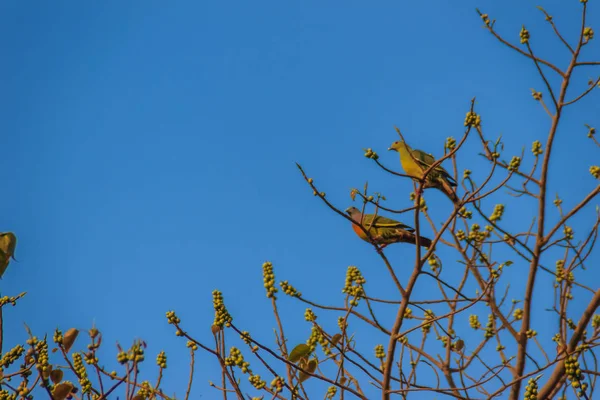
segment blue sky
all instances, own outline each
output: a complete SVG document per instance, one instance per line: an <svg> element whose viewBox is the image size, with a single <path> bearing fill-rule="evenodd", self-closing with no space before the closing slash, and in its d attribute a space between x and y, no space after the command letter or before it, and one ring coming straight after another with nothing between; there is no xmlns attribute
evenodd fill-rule
<svg viewBox="0 0 600 400"><path fill-rule="evenodd" d="M532 1L468 2L330 2L170 2L1 2L0 42L3 50L1 106L4 156L0 160L4 176L1 228L18 234L17 262L10 266L0 285L2 295L28 291L16 310L5 311L7 346L22 339L24 320L40 336L56 327L88 329L93 320L103 333L106 345L143 337L149 344L149 361L162 348L172 355L166 388L182 387L188 363L183 342L175 337L163 314L174 308L198 339L209 342L212 317L211 290L220 288L238 326L271 343L272 316L262 287L261 264L268 259L274 263L277 280L288 279L311 299L339 305L347 265L359 265L374 292L395 295L376 253L353 234L348 224L311 195L293 163L299 162L340 209L350 205L349 190L368 180L372 188L388 195L390 207L405 208L413 184L388 176L361 155L366 146L379 151L385 164L398 167L396 155L384 151L396 137L393 127L398 125L413 145L440 156L446 136L460 137L471 97L475 97L489 137L505 137L507 158L544 136L550 123L528 88L544 88L531 62L499 44L483 30L475 6L498 20L497 28L517 43L521 23L528 25L536 52L564 67L567 57ZM594 94L565 114L552 169L551 194L559 188L568 208L596 185L586 170L599 158L585 134L584 123L599 125L600 103ZM542 2L571 41L579 23L579 2ZM284 297L281 306L293 340L305 341L311 329L302 316L305 307ZM217 379L212 358L201 354L194 394L214 398L206 380ZM388 250L402 280L411 272L400 264L415 255L407 245L399 245ZM506 224L529 224L534 206L526 205L507 210ZM486 162L465 153L458 165L484 174ZM451 207L442 195L431 192L428 205L441 216ZM511 272L516 288L526 276L526 265L516 265ZM580 88L595 72L583 66L573 88ZM575 229L585 230L593 217L591 206ZM429 295L431 281L417 288L418 297ZM598 21L599 9L591 3L589 21ZM591 43L586 55L598 54L598 43ZM472 154L479 148L473 139L465 148ZM539 299L552 295L541 288ZM106 346L106 357L113 357L113 349ZM450 274L452 260L444 266Z"/></svg>

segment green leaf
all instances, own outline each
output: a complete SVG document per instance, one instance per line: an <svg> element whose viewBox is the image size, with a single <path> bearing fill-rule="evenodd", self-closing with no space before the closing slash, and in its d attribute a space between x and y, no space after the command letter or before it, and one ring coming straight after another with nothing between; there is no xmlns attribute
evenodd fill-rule
<svg viewBox="0 0 600 400"><path fill-rule="evenodd" d="M311 352L311 350L309 346L303 343L298 345L293 349L287 359L291 362L296 363L299 361L303 358L307 357Z"/></svg>
<svg viewBox="0 0 600 400"><path fill-rule="evenodd" d="M335 347L339 342L342 339L342 335L338 333L333 336L331 341L332 345L333 346Z"/></svg>
<svg viewBox="0 0 600 400"><path fill-rule="evenodd" d="M318 363L318 361L314 358L313 358L305 365L303 369L310 373L314 373L317 367ZM300 371L299 378L299 382L303 382L312 376L307 374L302 371Z"/></svg>

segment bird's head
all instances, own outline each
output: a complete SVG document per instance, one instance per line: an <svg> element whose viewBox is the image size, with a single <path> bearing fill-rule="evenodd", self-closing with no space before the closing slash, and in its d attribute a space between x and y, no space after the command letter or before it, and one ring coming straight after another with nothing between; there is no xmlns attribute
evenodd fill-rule
<svg viewBox="0 0 600 400"><path fill-rule="evenodd" d="M345 210L345 212L351 217L352 217L356 215L360 215L360 211L355 207L350 207Z"/></svg>
<svg viewBox="0 0 600 400"><path fill-rule="evenodd" d="M388 151L396 151L398 152L402 150L409 149L410 149L406 143L401 140L400 140L392 143L388 149Z"/></svg>

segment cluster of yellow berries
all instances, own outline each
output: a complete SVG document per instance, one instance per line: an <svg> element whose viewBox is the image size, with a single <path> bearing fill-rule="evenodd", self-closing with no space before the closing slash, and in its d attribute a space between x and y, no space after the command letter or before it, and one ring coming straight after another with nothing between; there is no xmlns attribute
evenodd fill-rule
<svg viewBox="0 0 600 400"><path fill-rule="evenodd" d="M63 343L63 335L61 331L57 328L56 328L54 333L53 338L54 343L59 344L59 345Z"/></svg>
<svg viewBox="0 0 600 400"><path fill-rule="evenodd" d="M484 336L487 340L488 339L494 336L495 332L493 327L494 323L494 318L493 314L490 314L488 317L488 322L487 322Z"/></svg>
<svg viewBox="0 0 600 400"><path fill-rule="evenodd" d="M459 209L458 214L459 216L464 218L471 219L472 217L472 212L468 210L465 206L464 206Z"/></svg>
<svg viewBox="0 0 600 400"><path fill-rule="evenodd" d="M344 331L348 326L348 325L344 317L340 316L341 317L338 317L337 323L340 330L340 331Z"/></svg>
<svg viewBox="0 0 600 400"><path fill-rule="evenodd" d="M555 201L554 199L553 203L556 207L560 207L562 205L562 201L558 196L557 194Z"/></svg>
<svg viewBox="0 0 600 400"><path fill-rule="evenodd" d="M515 243L515 239L510 236L511 235L505 234L503 236L504 243L505 241L507 244L514 245Z"/></svg>
<svg viewBox="0 0 600 400"><path fill-rule="evenodd" d="M426 311L425 309L424 316L425 320L427 321L431 320L435 318L435 314L434 313L431 309L427 309ZM427 333L430 331L432 324L430 323L426 323L421 326L421 328L422 332Z"/></svg>
<svg viewBox="0 0 600 400"><path fill-rule="evenodd" d="M186 344L186 347L191 349L193 351L197 351L198 347L196 343L194 341L188 340Z"/></svg>
<svg viewBox="0 0 600 400"><path fill-rule="evenodd" d="M272 381L270 385L272 390L276 393L278 393L282 391L285 384L283 377L277 376Z"/></svg>
<svg viewBox="0 0 600 400"><path fill-rule="evenodd" d="M445 147L450 150L453 150L456 146L456 141L454 137L448 137L446 140Z"/></svg>
<svg viewBox="0 0 600 400"><path fill-rule="evenodd" d="M594 32L592 28L590 27L585 27L583 33L584 38L588 41L594 38Z"/></svg>
<svg viewBox="0 0 600 400"><path fill-rule="evenodd" d="M222 328L224 324L226 327L230 327L232 318L227 310L223 301L223 296L221 292L217 290L212 291L213 299L213 305L215 312L214 326L215 325Z"/></svg>
<svg viewBox="0 0 600 400"><path fill-rule="evenodd" d="M232 345L229 356L224 359L225 365L230 366L237 366L241 369L242 373L248 373L252 374L250 368L250 363L244 360L244 358L240 350L236 347Z"/></svg>
<svg viewBox="0 0 600 400"><path fill-rule="evenodd" d="M267 292L267 298L276 298L274 294L278 292L278 290L275 286L275 276L273 270L273 266L271 262L266 262L262 264L263 272L263 278L264 286Z"/></svg>
<svg viewBox="0 0 600 400"><path fill-rule="evenodd" d="M516 308L513 313L513 318L514 316L515 320L522 320L523 316L523 310L520 308Z"/></svg>
<svg viewBox="0 0 600 400"><path fill-rule="evenodd" d="M426 212L428 209L428 205L427 207L426 200L423 198L425 197L420 197L419 204L419 210L423 212Z"/></svg>
<svg viewBox="0 0 600 400"><path fill-rule="evenodd" d="M84 394L90 391L92 387L91 383L87 375L87 371L83 363L82 357L80 353L73 353L72 356L74 369L77 374L82 391L83 395Z"/></svg>
<svg viewBox="0 0 600 400"><path fill-rule="evenodd" d="M261 379L260 375L253 375L251 374L248 379L251 384L257 389L259 390L263 389L266 385L266 382Z"/></svg>
<svg viewBox="0 0 600 400"><path fill-rule="evenodd" d="M438 267L439 267L439 263L435 255L432 254L429 258L428 260L428 264L429 264L432 271L436 272Z"/></svg>
<svg viewBox="0 0 600 400"><path fill-rule="evenodd" d="M404 318L406 319L410 319L414 318L412 311L413 310L408 307L406 307L404 314Z"/></svg>
<svg viewBox="0 0 600 400"><path fill-rule="evenodd" d="M525 44L529 42L530 36L529 32L528 31L525 27L526 26L522 26L520 33L520 40L521 44Z"/></svg>
<svg viewBox="0 0 600 400"><path fill-rule="evenodd" d="M556 342L558 344L562 343L561 342L561 337L560 333L556 333L552 338L552 341Z"/></svg>
<svg viewBox="0 0 600 400"><path fill-rule="evenodd" d="M576 389L579 389L584 392L587 388L587 383L580 383L585 378L580 368L580 364L577 355L571 355L565 359L564 363L565 369L567 375L567 379L571 382L571 386Z"/></svg>
<svg viewBox="0 0 600 400"><path fill-rule="evenodd" d="M570 318L568 318L567 321L567 325L571 330L575 330L576 329L576 325L572 319Z"/></svg>
<svg viewBox="0 0 600 400"><path fill-rule="evenodd" d="M2 358L0 358L0 368L6 368L16 361L21 357L25 350L23 346L21 345L17 345L10 350L2 355Z"/></svg>
<svg viewBox="0 0 600 400"><path fill-rule="evenodd" d="M442 343L442 347L446 348L448 344L449 340L449 337L447 336L438 336L436 339L441 341ZM452 343L451 346L452 348Z"/></svg>
<svg viewBox="0 0 600 400"><path fill-rule="evenodd" d="M538 398L538 387L537 380L532 378L528 380L528 383L526 387L525 392L524 400L537 400Z"/></svg>
<svg viewBox="0 0 600 400"><path fill-rule="evenodd" d="M591 138L595 135L596 131L596 129L595 128L590 126L586 124L586 126L588 129L587 137L590 138Z"/></svg>
<svg viewBox="0 0 600 400"><path fill-rule="evenodd" d="M382 344L379 344L375 346L375 357L382 360L385 358L385 352L384 348Z"/></svg>
<svg viewBox="0 0 600 400"><path fill-rule="evenodd" d="M174 311L168 311L166 314L167 319L169 324L178 324L181 322L179 318L176 315Z"/></svg>
<svg viewBox="0 0 600 400"><path fill-rule="evenodd" d="M0 307L10 303L13 307L14 306L16 305L16 301L23 295L18 295L20 296L11 296L13 297L6 296L0 297Z"/></svg>
<svg viewBox="0 0 600 400"><path fill-rule="evenodd" d="M312 353L316 348L317 344L320 344L325 354L327 355L331 354L331 350L329 346L329 342L327 340L323 335L321 331L318 327L313 325L311 329L311 334L306 343L309 347Z"/></svg>
<svg viewBox="0 0 600 400"><path fill-rule="evenodd" d="M557 260L556 263L556 269L555 271L556 281L559 282L559 283L563 281L565 277L564 264L564 260Z"/></svg>
<svg viewBox="0 0 600 400"><path fill-rule="evenodd" d="M0 390L0 400L16 400L17 398L17 393L12 393L12 394L5 390Z"/></svg>
<svg viewBox="0 0 600 400"><path fill-rule="evenodd" d="M600 166L591 166L589 169L590 172L593 177L597 179L600 179Z"/></svg>
<svg viewBox="0 0 600 400"><path fill-rule="evenodd" d="M365 153L364 156L371 159L376 160L379 158L378 154L371 149L372 148L366 148L368 149L364 149Z"/></svg>
<svg viewBox="0 0 600 400"><path fill-rule="evenodd" d="M574 273L571 271L567 273L564 268L564 260L557 260L556 263L556 271L555 269L556 281L559 283L563 281L563 280L567 280L567 282L571 283L575 281Z"/></svg>
<svg viewBox="0 0 600 400"><path fill-rule="evenodd" d="M142 345L138 342L135 342L132 346L127 352L121 350L117 355L117 360L120 364L124 364L130 361L137 363L143 362L145 357L144 352Z"/></svg>
<svg viewBox="0 0 600 400"><path fill-rule="evenodd" d="M600 326L600 315L596 314L595 314L592 319L592 326L594 329L598 329Z"/></svg>
<svg viewBox="0 0 600 400"><path fill-rule="evenodd" d="M329 399L330 400L334 398L337 392L337 387L335 386L330 386L327 390L327 392L325 396L325 399Z"/></svg>
<svg viewBox="0 0 600 400"><path fill-rule="evenodd" d="M133 344L129 351L128 356L129 360L135 362L133 363L138 363L143 362L145 358L144 354L144 350L142 344L138 341Z"/></svg>
<svg viewBox="0 0 600 400"><path fill-rule="evenodd" d="M251 337L249 332L247 331L242 331L242 333L240 336L240 337L244 342L245 344L250 345L251 343Z"/></svg>
<svg viewBox="0 0 600 400"><path fill-rule="evenodd" d="M285 294L290 296L293 297L300 297L302 293L298 292L287 280L285 281L281 281L279 284L282 290Z"/></svg>
<svg viewBox="0 0 600 400"><path fill-rule="evenodd" d="M84 354L84 361L89 365L96 365L98 362L99 361L95 354L95 352L91 351Z"/></svg>
<svg viewBox="0 0 600 400"><path fill-rule="evenodd" d="M139 390L136 395L136 397L140 397L143 399L147 399L152 395L153 391L150 382L146 381L143 381Z"/></svg>
<svg viewBox="0 0 600 400"><path fill-rule="evenodd" d="M484 231L480 230L480 226L478 224L474 223L471 227L470 232L469 230L468 240L475 242L482 242L490 236L490 232L494 229L490 226L485 226L485 227ZM457 239L458 237L458 231L457 233ZM459 240L461 240L460 237Z"/></svg>
<svg viewBox="0 0 600 400"><path fill-rule="evenodd" d="M530 339L536 336L537 336L537 331L536 331L532 329L528 329L526 332L526 337Z"/></svg>
<svg viewBox="0 0 600 400"><path fill-rule="evenodd" d="M469 323L470 327L474 329L478 329L481 327L481 323L480 323L477 315L471 314L469 317Z"/></svg>
<svg viewBox="0 0 600 400"><path fill-rule="evenodd" d="M521 163L521 158L517 156L513 156L509 164L508 169L509 171L513 171L514 172L518 171L519 167Z"/></svg>
<svg viewBox="0 0 600 400"><path fill-rule="evenodd" d="M117 355L117 360L120 364L124 364L127 363L128 359L127 352L123 351L120 351Z"/></svg>
<svg viewBox="0 0 600 400"><path fill-rule="evenodd" d="M421 196L419 199L419 209L424 212L426 212L428 208L425 200L424 197ZM411 201L415 201L416 197L416 195L413 191L409 194L409 198Z"/></svg>
<svg viewBox="0 0 600 400"><path fill-rule="evenodd" d="M532 150L531 150L534 156L538 156L542 154L543 152L542 146L541 142L536 140L536 141L533 142L532 146Z"/></svg>
<svg viewBox="0 0 600 400"><path fill-rule="evenodd" d="M349 303L354 306L358 305L358 299L363 296L364 292L362 285L366 283L365 279L358 268L354 266L349 266L346 274L345 285L342 291L343 292L354 298Z"/></svg>
<svg viewBox="0 0 600 400"><path fill-rule="evenodd" d="M464 126L473 127L479 127L481 123L481 117L473 111L470 111L466 113L466 117L464 122Z"/></svg>
<svg viewBox="0 0 600 400"><path fill-rule="evenodd" d="M317 317L314 313L311 308L307 308L305 311L304 316L306 321L311 322L312 322L316 321Z"/></svg>
<svg viewBox="0 0 600 400"><path fill-rule="evenodd" d="M572 228L568 226L565 226L563 230L564 235L567 240L572 240L574 236L574 232Z"/></svg>
<svg viewBox="0 0 600 400"><path fill-rule="evenodd" d="M22 396L20 398L24 399L30 394L30 390L27 386L27 381L23 380L17 388L17 392L19 396Z"/></svg>
<svg viewBox="0 0 600 400"><path fill-rule="evenodd" d="M505 206L502 204L496 204L493 212L489 219L494 222L497 221L501 220L502 217L505 209Z"/></svg>
<svg viewBox="0 0 600 400"><path fill-rule="evenodd" d="M496 352L497 351L499 352L504 350L505 348L506 347L500 344L498 344L496 348Z"/></svg>
<svg viewBox="0 0 600 400"><path fill-rule="evenodd" d="M534 100L539 101L542 99L542 93L540 92L538 92L532 89L532 98L533 96Z"/></svg>
<svg viewBox="0 0 600 400"><path fill-rule="evenodd" d="M157 364L160 368L165 369L167 368L167 357L165 352L163 351L162 351L157 355L156 362Z"/></svg>
<svg viewBox="0 0 600 400"><path fill-rule="evenodd" d="M486 26L490 26L490 20L488 14L481 14L481 18Z"/></svg>
<svg viewBox="0 0 600 400"><path fill-rule="evenodd" d="M48 345L45 339L36 343L35 349L38 355L37 358L37 363L36 367L40 372L44 372L49 371L50 365L49 366Z"/></svg>
<svg viewBox="0 0 600 400"><path fill-rule="evenodd" d="M463 179L468 179L466 178L470 177L472 171L468 169L465 169L463 173Z"/></svg>

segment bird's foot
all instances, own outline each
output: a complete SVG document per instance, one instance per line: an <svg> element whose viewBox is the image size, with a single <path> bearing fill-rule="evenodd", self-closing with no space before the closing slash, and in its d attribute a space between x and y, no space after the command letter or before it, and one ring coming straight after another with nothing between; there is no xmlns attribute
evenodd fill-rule
<svg viewBox="0 0 600 400"><path fill-rule="evenodd" d="M378 252L382 252L382 250L386 247L387 247L388 244L382 244L384 245L380 245L378 248Z"/></svg>

